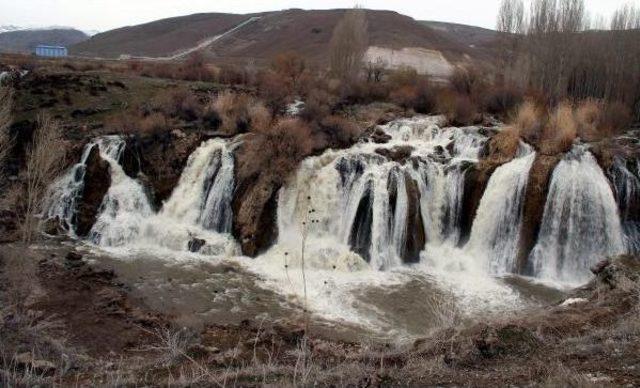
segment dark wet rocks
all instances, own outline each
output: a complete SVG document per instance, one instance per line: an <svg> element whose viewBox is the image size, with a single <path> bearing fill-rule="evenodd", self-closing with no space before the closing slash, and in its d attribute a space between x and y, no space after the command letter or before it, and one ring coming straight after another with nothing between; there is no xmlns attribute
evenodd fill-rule
<svg viewBox="0 0 640 388"><path fill-rule="evenodd" d="M163 201L169 198L177 184L190 155L207 138L204 134L196 132L171 131L161 134L138 135L127 138L127 143L121 161L125 173L135 179L141 179L147 190L155 208L159 209Z"/></svg>
<svg viewBox="0 0 640 388"><path fill-rule="evenodd" d="M206 241L203 239L196 238L192 238L188 243L188 250L193 253L197 253L206 245Z"/></svg>
<svg viewBox="0 0 640 388"><path fill-rule="evenodd" d="M90 152L86 165L86 169L84 177L84 186L78 207L76 225L76 232L78 236L85 237L88 235L96 220L104 197L107 193L111 184L110 164L101 158L98 146L94 146Z"/></svg>
<svg viewBox="0 0 640 388"><path fill-rule="evenodd" d="M378 148L374 151L378 154L394 162L404 164L411 156L415 148L411 146L397 146L392 148Z"/></svg>
<svg viewBox="0 0 640 388"><path fill-rule="evenodd" d="M381 129L377 127L376 127L372 134L370 135L372 141L377 144L385 144L389 142L392 138L391 136L387 134Z"/></svg>

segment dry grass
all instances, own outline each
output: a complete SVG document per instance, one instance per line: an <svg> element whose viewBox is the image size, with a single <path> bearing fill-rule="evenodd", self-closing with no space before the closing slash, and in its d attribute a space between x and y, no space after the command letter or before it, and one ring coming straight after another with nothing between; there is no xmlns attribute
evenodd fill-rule
<svg viewBox="0 0 640 388"><path fill-rule="evenodd" d="M550 115L546 126L543 132L543 139L540 145L541 151L545 154L549 154L565 152L570 150L578 134L578 124L574 114L574 110L571 104L567 102L561 102Z"/></svg>
<svg viewBox="0 0 640 388"><path fill-rule="evenodd" d="M63 139L61 125L47 115L39 115L38 124L34 132L32 144L27 148L25 198L26 203L21 228L23 241L27 243L31 242L39 225L38 214L42 211L42 207L48 187L58 175L62 171L66 154L66 145Z"/></svg>

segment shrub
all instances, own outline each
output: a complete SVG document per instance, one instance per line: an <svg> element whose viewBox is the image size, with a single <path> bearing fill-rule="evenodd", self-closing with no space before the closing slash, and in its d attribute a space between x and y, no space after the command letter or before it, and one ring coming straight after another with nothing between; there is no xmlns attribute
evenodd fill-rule
<svg viewBox="0 0 640 388"><path fill-rule="evenodd" d="M486 85L481 74L477 68L473 67L457 67L455 69L449 78L449 82L452 89L457 93L469 96L473 98L480 95L485 88L486 90Z"/></svg>
<svg viewBox="0 0 640 388"><path fill-rule="evenodd" d="M465 126L477 123L481 117L478 112L477 108L469 96L457 93L443 93L439 101L439 110L445 117L449 125L456 126Z"/></svg>
<svg viewBox="0 0 640 388"><path fill-rule="evenodd" d="M342 87L342 99L345 104L367 104L373 102L387 101L390 93L389 87L387 83L382 83L368 82L361 80L355 80Z"/></svg>
<svg viewBox="0 0 640 388"><path fill-rule="evenodd" d="M328 116L321 120L319 124L319 129L324 145L337 148L345 148L350 146L356 142L362 133L362 129L354 122L345 118L338 116Z"/></svg>
<svg viewBox="0 0 640 388"><path fill-rule="evenodd" d="M394 90L390 93L390 100L406 110L412 109L417 113L427 114L433 112L437 105L436 91L426 79L419 79L416 84L403 86L398 89Z"/></svg>
<svg viewBox="0 0 640 388"><path fill-rule="evenodd" d="M631 111L624 103L615 101L604 105L600 125L600 131L611 134L619 132L629 128L633 121L633 115Z"/></svg>
<svg viewBox="0 0 640 388"><path fill-rule="evenodd" d="M221 84L230 85L247 85L249 77L245 69L239 68L235 66L225 65L221 66L218 72L218 80Z"/></svg>
<svg viewBox="0 0 640 388"><path fill-rule="evenodd" d="M160 94L154 99L154 105L167 116L181 119L187 121L196 121L202 114L202 107L200 102L195 94L186 88L177 88L179 89L170 90Z"/></svg>
<svg viewBox="0 0 640 388"><path fill-rule="evenodd" d="M532 101L527 101L518 108L517 113L512 121L512 125L527 142L533 144L537 144L541 138L545 123L545 112L537 107Z"/></svg>
<svg viewBox="0 0 640 388"><path fill-rule="evenodd" d="M304 108L300 113L300 117L309 122L318 121L331 114L336 103L337 98L333 95L322 89L315 89L310 92L306 99Z"/></svg>
<svg viewBox="0 0 640 388"><path fill-rule="evenodd" d="M299 119L288 118L278 121L276 124L263 129L252 132L243 145L245 149L239 154L238 161L239 174L242 180L267 171L271 172L276 183L283 184L289 175L295 171L300 161L310 154L313 149L312 133L308 125Z"/></svg>
<svg viewBox="0 0 640 388"><path fill-rule="evenodd" d="M221 131L228 135L233 135L246 132L250 129L255 130L261 130L270 125L272 117L271 112L260 102L245 94L239 94L228 91L222 93L213 99L207 108L205 114L206 120L216 128L220 128ZM218 125L215 125L217 121Z"/></svg>
<svg viewBox="0 0 640 388"><path fill-rule="evenodd" d="M139 118L134 124L142 134L158 134L167 131L169 128L169 124L165 116L161 113L157 112L152 114L148 116Z"/></svg>
<svg viewBox="0 0 640 388"><path fill-rule="evenodd" d="M410 86L414 86L423 79L414 68L408 67L402 67L404 68L397 69L390 72L387 78L387 82L391 89L399 89L403 87Z"/></svg>
<svg viewBox="0 0 640 388"><path fill-rule="evenodd" d="M255 101L250 104L248 113L249 117L249 121L251 130L260 132L266 130L272 123L272 115L270 111L265 107L263 103Z"/></svg>
<svg viewBox="0 0 640 388"><path fill-rule="evenodd" d="M503 118L503 119L509 117L516 109L519 106L524 102L524 93L516 87L503 85L498 87L488 88L483 98L483 108L485 112L496 115Z"/></svg>
<svg viewBox="0 0 640 388"><path fill-rule="evenodd" d="M273 71L285 78L289 79L294 88L297 86L299 80L306 70L306 62L304 58L297 53L292 51L287 52L276 55L271 64Z"/></svg>
<svg viewBox="0 0 640 388"><path fill-rule="evenodd" d="M39 225L36 216L41 212L46 193L49 186L62 170L66 154L66 146L62 136L62 129L58 122L43 114L38 117L38 124L34 133L32 143L28 148L26 154L25 212L21 227L22 231L23 242L30 244Z"/></svg>
<svg viewBox="0 0 640 388"><path fill-rule="evenodd" d="M182 66L181 71L181 79L192 81L201 81L210 80L214 78L211 70L207 66L205 58L201 52L195 52L190 55Z"/></svg>
<svg viewBox="0 0 640 388"><path fill-rule="evenodd" d="M290 80L283 76L273 71L265 71L258 75L258 90L259 94L264 100L268 108L269 108L276 114L284 111L292 91L292 85Z"/></svg>

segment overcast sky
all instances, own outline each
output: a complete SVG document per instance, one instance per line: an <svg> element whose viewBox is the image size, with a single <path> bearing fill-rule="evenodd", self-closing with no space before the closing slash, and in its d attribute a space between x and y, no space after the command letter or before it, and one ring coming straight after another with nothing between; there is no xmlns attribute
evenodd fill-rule
<svg viewBox="0 0 640 388"><path fill-rule="evenodd" d="M82 0L0 0L0 25L12 25L32 27L43 26L70 26L86 30L97 30L102 31L123 26L138 24L168 17L204 12L246 13L294 8L314 9L341 8L351 7L356 3L370 9L391 9L421 20L436 20L461 23L493 28L499 0L362 0L358 1L348 0L258 0ZM640 4L640 0L586 0L587 7L592 14L610 15L613 10L627 3Z"/></svg>

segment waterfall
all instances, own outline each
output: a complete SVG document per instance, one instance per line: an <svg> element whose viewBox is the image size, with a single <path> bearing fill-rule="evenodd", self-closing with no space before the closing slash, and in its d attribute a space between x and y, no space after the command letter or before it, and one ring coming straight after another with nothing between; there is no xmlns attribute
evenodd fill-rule
<svg viewBox="0 0 640 388"><path fill-rule="evenodd" d="M496 274L513 273L516 269L515 259L517 255L525 193L530 170L533 164L536 155L528 145L522 144L518 157L512 161L498 168L492 175L479 205L475 219L473 223L470 240L466 249L474 254L485 258L490 273Z"/></svg>
<svg viewBox="0 0 640 388"><path fill-rule="evenodd" d="M206 142L191 155L176 187L170 198L162 208L161 215L184 223L199 225L206 229L222 233L231 233L232 219L231 205L234 187L234 161L232 150L227 147L225 140L213 139Z"/></svg>
<svg viewBox="0 0 640 388"><path fill-rule="evenodd" d="M466 167L477 161L478 154L486 139L476 128L440 128L438 117L416 117L395 121L380 128L392 138L384 145L362 142L347 150L326 152L322 155L305 160L299 169L295 180L281 191L278 204L279 249L296 252L302 232L301 225L307 234L307 250L311 260L322 266L321 259L327 257L327 250L331 250L338 256L353 259L347 252L355 252L375 270L384 270L401 266L410 254L407 242L410 237L418 243L452 241L456 245L459 238L458 225ZM382 155L401 149L405 154L404 160L393 161ZM416 247L420 252L425 246Z"/></svg>
<svg viewBox="0 0 640 388"><path fill-rule="evenodd" d="M118 161L127 143L120 136L110 136L97 139L85 147L81 160L66 173L52 186L47 216L58 219L69 225L69 233L74 237L74 218L78 198L82 191L87 159L93 147L98 146L102 158L110 164L111 185L100 207L98 217L89 235L89 241L104 248L129 247L165 248L178 251L186 251L194 238L205 241L199 252L204 254L217 255L238 254L237 245L230 235L232 224L232 214L231 205L234 187L234 166L233 149L226 140L215 139L205 142L191 155L174 191L158 213L154 212L144 186L137 180L126 175Z"/></svg>
<svg viewBox="0 0 640 388"><path fill-rule="evenodd" d="M101 151L101 157L110 164L111 185L99 209L99 215L90 233L90 240L97 245L106 246L122 246L130 243L139 237L141 227L147 218L154 214L151 205L143 187L138 181L131 178L124 172L119 162L120 156L126 145L125 141L119 137L110 137L109 143L104 152Z"/></svg>
<svg viewBox="0 0 640 388"><path fill-rule="evenodd" d="M86 169L86 164L93 148L97 146L102 157L109 160L119 160L124 147L124 141L118 136L106 136L97 138L88 143L84 148L79 162L73 166L64 174L52 184L48 191L47 199L44 205L45 212L44 216L48 219L57 219L63 227L67 229L70 234L75 237L75 218L77 211L78 201L84 189L84 180Z"/></svg>
<svg viewBox="0 0 640 388"><path fill-rule="evenodd" d="M616 157L612 166L609 172L613 185L616 198L620 211L621 219L625 235L625 243L627 252L638 254L640 251L640 159L629 159L628 161L620 157Z"/></svg>
<svg viewBox="0 0 640 388"><path fill-rule="evenodd" d="M530 256L535 276L546 279L572 283L582 283L590 277L589 267L606 256L624 253L623 234L617 206L612 190L607 179L594 158L585 146L579 145L573 148L558 165L553 173L538 241Z"/></svg>

